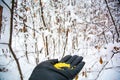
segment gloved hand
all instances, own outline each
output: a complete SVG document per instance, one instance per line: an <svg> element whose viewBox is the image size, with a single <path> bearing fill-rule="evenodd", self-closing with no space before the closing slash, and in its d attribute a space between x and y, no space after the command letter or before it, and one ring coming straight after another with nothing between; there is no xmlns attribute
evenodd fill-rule
<svg viewBox="0 0 120 80"><path fill-rule="evenodd" d="M80 57L76 55L72 56L68 55L66 56L59 61L57 59L49 60L45 61L41 63L37 66L36 67L33 71L29 79L30 80L71 80L80 72L83 67L85 63L86 62L82 62L83 57ZM57 63L65 63L70 64L70 67L72 68L69 68L57 69L54 65Z"/></svg>

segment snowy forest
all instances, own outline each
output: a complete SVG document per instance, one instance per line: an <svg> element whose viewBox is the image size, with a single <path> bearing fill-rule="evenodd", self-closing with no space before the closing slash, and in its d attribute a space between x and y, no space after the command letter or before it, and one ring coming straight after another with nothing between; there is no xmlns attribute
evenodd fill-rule
<svg viewBox="0 0 120 80"><path fill-rule="evenodd" d="M41 62L50 59L56 58L60 59L66 55L78 55L84 57L83 61L86 63L84 67L78 76L78 80L120 80L120 0L0 0L0 80L28 80L35 66Z"/></svg>

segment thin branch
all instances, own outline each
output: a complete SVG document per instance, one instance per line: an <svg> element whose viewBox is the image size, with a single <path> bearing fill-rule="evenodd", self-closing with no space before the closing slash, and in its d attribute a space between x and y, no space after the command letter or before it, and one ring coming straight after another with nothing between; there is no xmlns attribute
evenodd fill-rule
<svg viewBox="0 0 120 80"><path fill-rule="evenodd" d="M25 22L23 23L23 22L19 24L21 24L26 25L24 26L34 31L39 34L42 34L37 30L35 29L30 26L28 26ZM18 17L19 16L22 20L23 18L23 17L16 13ZM17 21L15 18L13 19L16 21ZM31 13L31 15L32 15L32 14Z"/></svg>
<svg viewBox="0 0 120 80"><path fill-rule="evenodd" d="M116 52L112 51L113 53L109 61L106 62L101 69L98 74L95 80L97 80L102 72L105 68L109 62L114 56L116 54L120 52Z"/></svg>
<svg viewBox="0 0 120 80"><path fill-rule="evenodd" d="M43 8L42 1L40 0L40 4L41 10L41 16L43 23L44 27L46 27L45 18L44 20L44 16L43 13L44 15Z"/></svg>
<svg viewBox="0 0 120 80"><path fill-rule="evenodd" d="M68 37L69 29L67 29L66 36L66 40L64 48L63 56L61 57L64 57L66 48L68 41Z"/></svg>
<svg viewBox="0 0 120 80"><path fill-rule="evenodd" d="M21 68L18 60L17 57L14 52L11 45L10 44L8 45L13 57L14 57L15 61L17 65L20 76L20 79L23 80L23 76Z"/></svg>
<svg viewBox="0 0 120 80"><path fill-rule="evenodd" d="M104 70L113 69L120 68L120 66L113 66L115 67L110 67L104 68ZM88 73L99 72L97 69L97 71L95 70L87 70L86 72Z"/></svg>
<svg viewBox="0 0 120 80"><path fill-rule="evenodd" d="M48 39L46 35L45 39L46 43L46 56L50 55L49 54L48 45ZM49 57L48 58L49 60Z"/></svg>
<svg viewBox="0 0 120 80"><path fill-rule="evenodd" d="M12 10L4 0L1 0L7 7L10 11L11 13ZM14 4L13 3L13 5L14 5Z"/></svg>
<svg viewBox="0 0 120 80"><path fill-rule="evenodd" d="M53 52L54 50L53 54L54 52L53 56L55 56L55 49L56 51L55 46L56 48L54 37L53 39L53 47L54 45L53 49L54 47Z"/></svg>
<svg viewBox="0 0 120 80"><path fill-rule="evenodd" d="M29 64L29 60L27 48L28 48L27 45L26 40L26 36L24 34L25 40L24 39L25 45L25 55L28 62Z"/></svg>
<svg viewBox="0 0 120 80"><path fill-rule="evenodd" d="M105 31L103 31L103 35L106 42L107 45L108 43L107 39L105 35Z"/></svg>
<svg viewBox="0 0 120 80"><path fill-rule="evenodd" d="M11 13L10 26L10 35L9 42L8 46L12 54L13 58L14 58L17 65L20 76L21 80L23 80L23 77L21 68L18 60L17 57L14 52L12 48L12 40L13 28L13 20L14 8L14 0L12 0L12 6Z"/></svg>
<svg viewBox="0 0 120 80"><path fill-rule="evenodd" d="M36 63L38 66L39 62L39 53L41 52L39 52L37 43L38 41L36 37L35 48L35 52L37 56L36 59Z"/></svg>
<svg viewBox="0 0 120 80"><path fill-rule="evenodd" d="M0 44L7 45L10 43L0 43Z"/></svg>
<svg viewBox="0 0 120 80"><path fill-rule="evenodd" d="M120 66L114 66L116 67L111 67L105 68L105 70L117 68L119 68L120 70Z"/></svg>
<svg viewBox="0 0 120 80"><path fill-rule="evenodd" d="M107 0L105 0L106 5L108 9L109 15L110 13L111 19L112 20L114 27L115 25L115 29L117 34L118 39L120 37L119 32L116 25L113 17L109 7L108 4Z"/></svg>
<svg viewBox="0 0 120 80"><path fill-rule="evenodd" d="M2 28L2 16L3 8L0 4L0 38L1 40L1 36Z"/></svg>

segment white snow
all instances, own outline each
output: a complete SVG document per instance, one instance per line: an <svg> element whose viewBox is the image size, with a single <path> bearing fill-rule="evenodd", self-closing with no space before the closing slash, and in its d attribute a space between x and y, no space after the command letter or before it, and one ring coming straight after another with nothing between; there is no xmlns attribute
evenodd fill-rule
<svg viewBox="0 0 120 80"><path fill-rule="evenodd" d="M19 62L22 71L23 77L24 80L28 80L35 66L39 63L45 60L50 59L57 58L60 60L63 56L68 55L77 55L82 56L84 57L83 61L87 62L86 63L84 67L80 73L79 72L79 76L78 80L120 80L120 42L116 42L117 36L116 37L116 32L113 24L112 23L111 18L106 7L106 5L104 1L98 0L87 0L89 1L81 0L46 0L41 0L43 5L43 14L46 27L43 25L43 21L41 17L41 8L39 4L39 0L25 0L28 2L24 3L24 0L18 0L18 5L16 9L17 16L14 16L17 22L14 20L13 31L12 48ZM10 34L9 36L10 30L10 12L8 8L0 1L0 5L3 6L3 10L2 19L3 17L2 26L2 33L0 33L2 37L0 39L0 69L6 68L5 69L5 71L0 71L0 80L20 80L20 78L19 71L13 56L10 51L8 46L9 40ZM118 5L116 1L110 1L109 4L111 10L114 17L115 22L119 30L120 17L115 15L120 15L116 10L120 11L120 9L117 7ZM5 0L6 3L10 6L11 6L11 0ZM23 28L24 26L27 30L25 33ZM26 6L21 5L22 1ZM24 22L23 23L23 19L28 19ZM36 59L39 59L38 63L37 64ZM28 8L27 12L24 7ZM20 20L20 16L24 18ZM100 62L100 58L102 58L102 62ZM47 49L49 54L47 56ZM82 74L85 72L86 76ZM34 5L30 4L33 3L34 1ZM114 53L114 52L119 52L115 54ZM105 36L103 33L104 30ZM57 1L59 2L54 2Z"/></svg>

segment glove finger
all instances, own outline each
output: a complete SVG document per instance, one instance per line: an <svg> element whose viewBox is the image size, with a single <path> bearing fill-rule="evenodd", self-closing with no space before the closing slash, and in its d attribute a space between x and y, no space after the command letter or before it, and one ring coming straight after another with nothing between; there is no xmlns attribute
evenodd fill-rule
<svg viewBox="0 0 120 80"><path fill-rule="evenodd" d="M76 66L83 60L83 57L79 56L81 57L78 56L71 64L71 67Z"/></svg>
<svg viewBox="0 0 120 80"><path fill-rule="evenodd" d="M68 55L66 56L59 61L61 62L66 62L73 56L70 55Z"/></svg>
<svg viewBox="0 0 120 80"><path fill-rule="evenodd" d="M47 61L50 63L53 64L58 63L58 59L52 59Z"/></svg>
<svg viewBox="0 0 120 80"><path fill-rule="evenodd" d="M75 67L77 68L73 69L73 73L76 75L79 73L85 64L85 62L81 62Z"/></svg>
<svg viewBox="0 0 120 80"><path fill-rule="evenodd" d="M70 64L79 56L75 55L71 57L66 63Z"/></svg>

